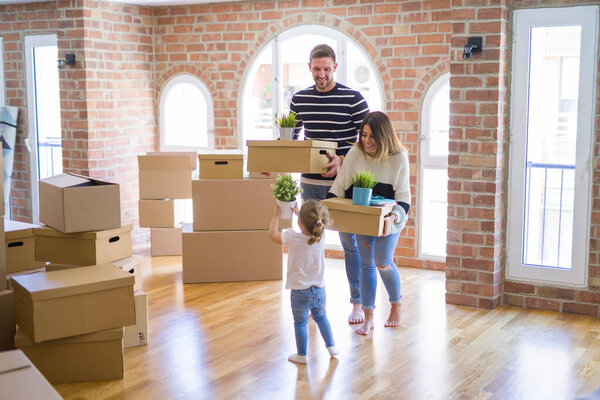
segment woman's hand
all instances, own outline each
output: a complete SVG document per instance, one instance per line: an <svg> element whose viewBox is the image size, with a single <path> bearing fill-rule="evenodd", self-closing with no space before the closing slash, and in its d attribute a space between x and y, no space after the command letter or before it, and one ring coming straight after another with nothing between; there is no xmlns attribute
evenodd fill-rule
<svg viewBox="0 0 600 400"><path fill-rule="evenodd" d="M393 224L396 222L397 215L393 213L391 213L384 217L384 224L382 236L386 237L389 233Z"/></svg>

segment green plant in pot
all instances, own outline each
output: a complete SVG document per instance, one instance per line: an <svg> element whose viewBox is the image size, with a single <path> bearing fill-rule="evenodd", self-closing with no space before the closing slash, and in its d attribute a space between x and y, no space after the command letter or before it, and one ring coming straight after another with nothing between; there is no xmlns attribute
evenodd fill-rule
<svg viewBox="0 0 600 400"><path fill-rule="evenodd" d="M280 117L276 116L276 124L278 128L279 126L280 138L282 140L292 140L293 138L294 129L298 121L297 114L292 111L290 111L287 115L283 113Z"/></svg>
<svg viewBox="0 0 600 400"><path fill-rule="evenodd" d="M302 192L302 190L298 183L294 181L291 175L285 174L276 177L275 182L272 186L272 190L275 197L280 208L280 217L283 219L291 219L293 214L293 210L296 204L296 196Z"/></svg>
<svg viewBox="0 0 600 400"><path fill-rule="evenodd" d="M353 185L352 204L356 205L369 206L371 201L372 193L373 188L376 186L377 182L374 173L368 170L360 170L356 175L353 180Z"/></svg>

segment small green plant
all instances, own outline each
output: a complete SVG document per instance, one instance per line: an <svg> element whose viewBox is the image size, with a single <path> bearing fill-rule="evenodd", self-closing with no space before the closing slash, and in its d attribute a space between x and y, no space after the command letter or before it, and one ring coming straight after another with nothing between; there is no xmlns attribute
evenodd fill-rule
<svg viewBox="0 0 600 400"><path fill-rule="evenodd" d="M284 114L283 113L281 117L276 116L276 123L278 127L295 127L298 121L297 116L297 114L292 111L290 111L288 115Z"/></svg>
<svg viewBox="0 0 600 400"><path fill-rule="evenodd" d="M354 178L353 183L354 187L363 188L373 188L377 183L375 176L371 171L367 170L360 170Z"/></svg>
<svg viewBox="0 0 600 400"><path fill-rule="evenodd" d="M273 193L276 199L286 202L290 202L295 200L297 194L301 193L302 191L301 187L292 179L291 175L285 175L276 176L275 182L272 186Z"/></svg>

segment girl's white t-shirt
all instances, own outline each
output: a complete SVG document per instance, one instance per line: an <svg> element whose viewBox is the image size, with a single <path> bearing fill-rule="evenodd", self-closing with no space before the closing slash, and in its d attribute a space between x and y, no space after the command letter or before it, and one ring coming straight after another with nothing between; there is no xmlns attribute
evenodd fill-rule
<svg viewBox="0 0 600 400"><path fill-rule="evenodd" d="M302 290L313 286L324 287L324 234L321 238L321 240L310 245L306 242L310 239L310 236L297 232L292 229L287 229L282 232L281 240L283 244L288 246L287 270L286 289Z"/></svg>

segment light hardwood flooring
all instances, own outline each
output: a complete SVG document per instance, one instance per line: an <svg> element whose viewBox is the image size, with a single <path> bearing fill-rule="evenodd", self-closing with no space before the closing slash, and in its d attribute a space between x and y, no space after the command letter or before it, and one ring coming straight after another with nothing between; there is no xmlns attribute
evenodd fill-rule
<svg viewBox="0 0 600 400"><path fill-rule="evenodd" d="M309 323L308 365L300 366L286 360L296 350L289 301L289 290L285 290L283 281L181 284L181 257L145 257L142 265L143 288L149 295L149 345L125 350L125 375L123 380L54 385L61 395L68 399L417 399L571 399L600 388L600 319L590 317L502 306L492 310L487 310L444 304L444 272L399 268L403 293L401 327L383 328L389 308L385 291L380 281L375 313L376 327L368 337L358 336L346 321L349 310L347 284L342 260L326 259L327 311L340 356L330 359L314 322Z"/></svg>

